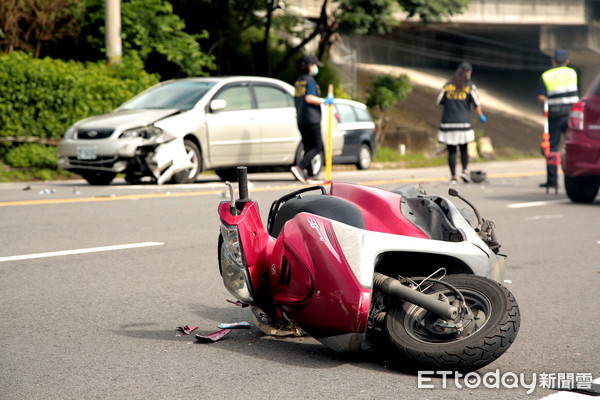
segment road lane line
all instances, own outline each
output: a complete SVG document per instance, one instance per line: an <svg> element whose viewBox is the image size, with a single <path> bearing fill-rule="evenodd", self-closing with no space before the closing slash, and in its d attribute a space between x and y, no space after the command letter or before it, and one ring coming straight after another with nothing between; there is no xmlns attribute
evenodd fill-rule
<svg viewBox="0 0 600 400"><path fill-rule="evenodd" d="M89 248L60 251L12 256L0 257L0 262L14 261L30 259L43 258L59 256L71 255L88 253L110 251L129 249L163 245L166 243L160 242L143 242L141 243L137 243L118 245Z"/></svg>
<svg viewBox="0 0 600 400"><path fill-rule="evenodd" d="M222 193L224 190L209 190L211 191L193 192L178 192L138 194L130 195L111 195L91 197L73 198L51 199L30 200L14 201L0 202L0 207L5 206L43 205L48 204L80 203L85 202L96 202L122 200L133 200L155 198L176 197L197 196L201 195L218 194Z"/></svg>
<svg viewBox="0 0 600 400"><path fill-rule="evenodd" d="M559 199L561 200L555 200L539 201L520 203L515 203L509 204L505 207L514 209L532 207L543 206L553 204L567 203L569 201L564 199Z"/></svg>
<svg viewBox="0 0 600 400"><path fill-rule="evenodd" d="M86 197L64 198L28 200L6 201L0 201L0 207L41 205L94 202L133 200L199 196L214 195L222 195L226 188L223 182L222 189L212 189L213 185L211 183L211 189L186 192L172 192L150 193L123 195L100 195L92 197ZM393 184L416 183L449 182L447 178L437 177L409 177L405 178L374 180L366 180L357 182L357 184L368 185L372 186L379 185ZM249 192L267 192L274 191L295 190L305 186L312 186L295 183L264 186L262 187L253 187ZM506 173L488 174L488 179L501 178L521 177L542 175L542 172L523 172L519 173Z"/></svg>

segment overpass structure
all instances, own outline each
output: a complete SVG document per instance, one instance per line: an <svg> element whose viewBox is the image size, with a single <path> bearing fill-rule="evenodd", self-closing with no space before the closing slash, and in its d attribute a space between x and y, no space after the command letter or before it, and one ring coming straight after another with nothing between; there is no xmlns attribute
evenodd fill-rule
<svg viewBox="0 0 600 400"><path fill-rule="evenodd" d="M550 67L550 58L555 48L565 48L569 53L572 66L578 70L581 90L586 89L600 68L600 0L471 0L465 12L442 22L424 25L415 19L407 19L405 15L398 14L399 25L388 35L344 37L344 45L350 49L359 63L396 65L420 68L452 69L461 61L470 61L476 70L492 76L502 73L510 79L535 81L541 72ZM297 13L309 18L318 18L323 0L291 0L288 5Z"/></svg>

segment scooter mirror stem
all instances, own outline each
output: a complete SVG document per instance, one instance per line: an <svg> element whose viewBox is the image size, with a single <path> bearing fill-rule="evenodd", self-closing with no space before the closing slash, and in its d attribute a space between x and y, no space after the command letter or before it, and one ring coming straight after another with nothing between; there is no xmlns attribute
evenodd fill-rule
<svg viewBox="0 0 600 400"><path fill-rule="evenodd" d="M450 196L457 197L463 201L472 208L476 216L479 225L480 223L480 226L483 222L478 211L473 204L468 201L464 197L460 196L457 190L453 188L449 188L448 193Z"/></svg>
<svg viewBox="0 0 600 400"><path fill-rule="evenodd" d="M230 207L230 211L233 215L237 215L239 214L237 209L236 209L234 197L234 192L233 185L228 181L225 182L225 183L229 191Z"/></svg>

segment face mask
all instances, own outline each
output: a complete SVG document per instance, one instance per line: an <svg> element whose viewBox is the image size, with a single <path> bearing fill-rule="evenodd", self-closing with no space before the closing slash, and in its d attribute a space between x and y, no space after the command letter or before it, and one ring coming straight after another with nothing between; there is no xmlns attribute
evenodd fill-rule
<svg viewBox="0 0 600 400"><path fill-rule="evenodd" d="M312 76L316 76L319 72L319 69L317 65L316 64L312 72Z"/></svg>

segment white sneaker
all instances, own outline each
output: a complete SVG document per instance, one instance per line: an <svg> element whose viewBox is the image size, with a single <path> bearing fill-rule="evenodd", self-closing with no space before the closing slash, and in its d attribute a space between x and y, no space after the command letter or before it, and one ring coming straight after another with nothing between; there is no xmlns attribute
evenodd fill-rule
<svg viewBox="0 0 600 400"><path fill-rule="evenodd" d="M292 166L290 169L293 174L298 181L305 184L307 183L305 175L303 170L296 166Z"/></svg>
<svg viewBox="0 0 600 400"><path fill-rule="evenodd" d="M471 181L470 175L465 171L461 173L461 179L466 183L470 183Z"/></svg>

